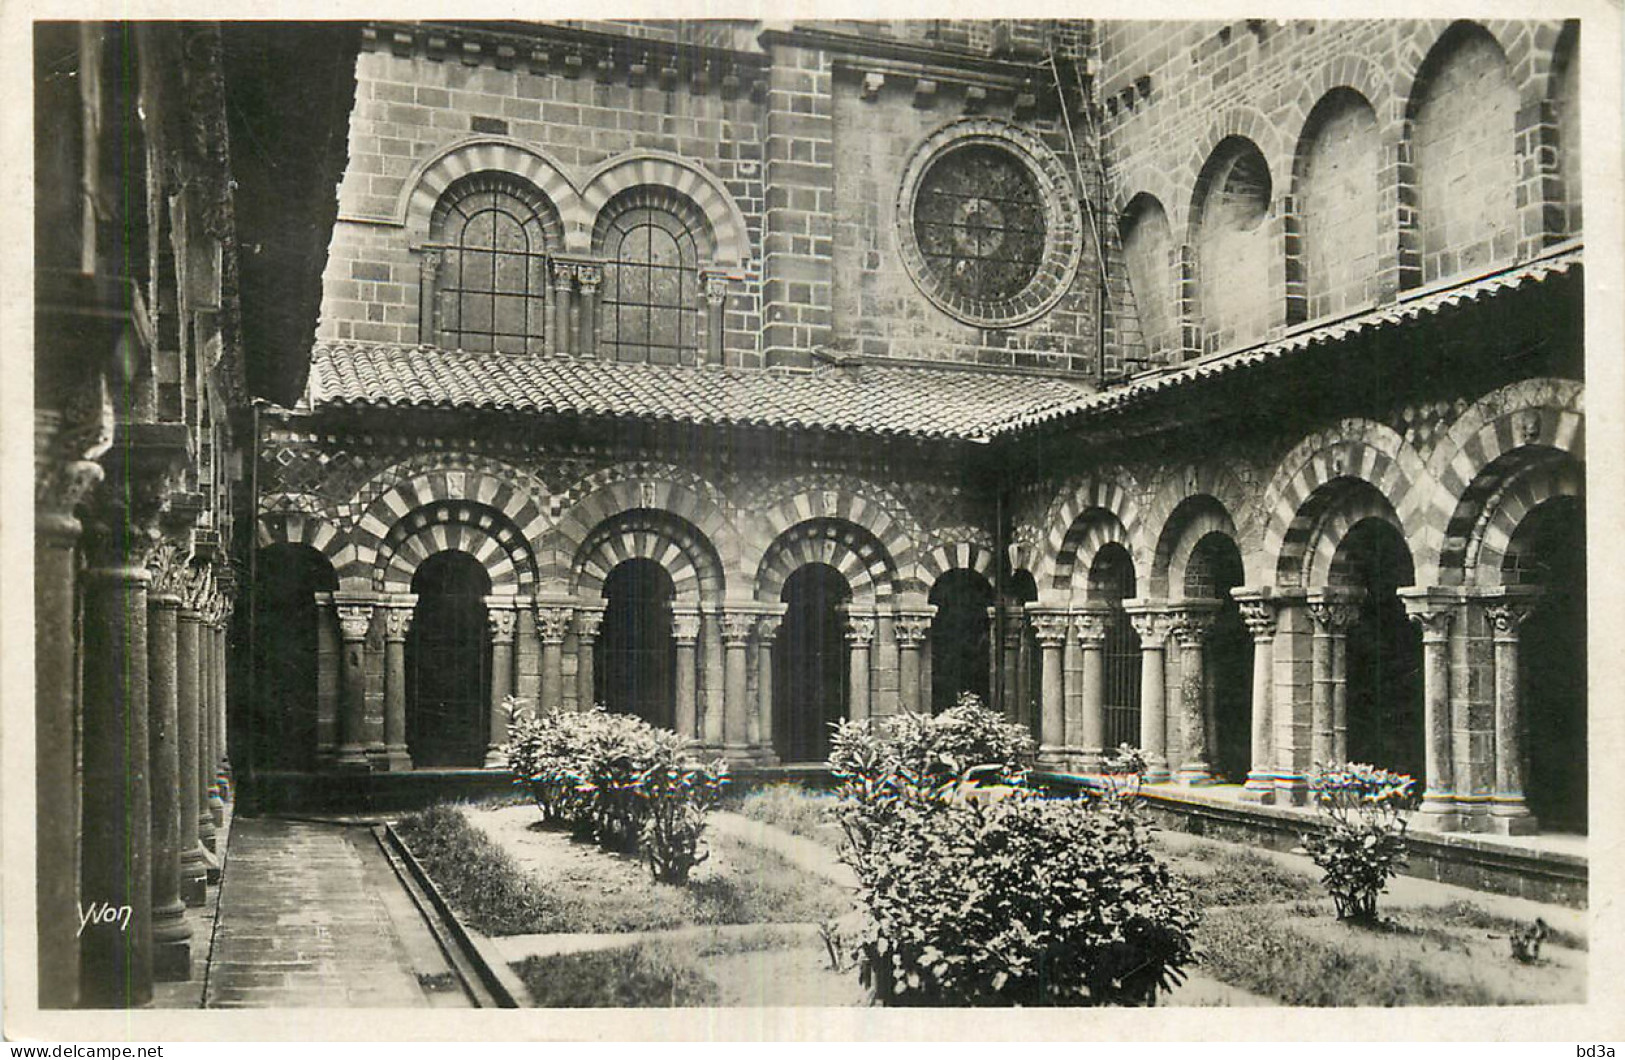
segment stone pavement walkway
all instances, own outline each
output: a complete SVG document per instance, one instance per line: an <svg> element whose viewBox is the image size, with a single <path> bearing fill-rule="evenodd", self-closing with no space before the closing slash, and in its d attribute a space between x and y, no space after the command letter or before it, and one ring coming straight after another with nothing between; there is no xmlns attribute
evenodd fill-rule
<svg viewBox="0 0 1625 1060"><path fill-rule="evenodd" d="M380 1007L467 1006L467 1001L423 921L366 827L239 817L231 833L229 870L224 879L204 1001L205 1008L266 1007Z"/></svg>

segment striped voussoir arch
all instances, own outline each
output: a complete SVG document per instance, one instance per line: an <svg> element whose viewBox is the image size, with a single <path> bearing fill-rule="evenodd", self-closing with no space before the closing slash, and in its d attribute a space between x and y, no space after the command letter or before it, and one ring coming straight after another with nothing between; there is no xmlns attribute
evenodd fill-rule
<svg viewBox="0 0 1625 1060"><path fill-rule="evenodd" d="M740 264L749 258L748 232L742 212L720 180L691 160L663 152L641 151L608 160L591 174L584 185L581 198L586 220L586 232L593 231L605 206L619 194L636 187L658 187L678 193L691 201L705 218L714 242L714 260L716 264L732 266Z"/></svg>
<svg viewBox="0 0 1625 1060"><path fill-rule="evenodd" d="M1080 554L1079 543L1086 528L1078 522L1093 510L1102 511L1114 520L1122 535L1120 540L1138 568L1142 554L1135 543L1141 523L1139 507L1131 492L1114 479L1101 479L1090 476L1075 482L1060 492L1051 504L1045 519L1048 535L1035 558L1034 576L1041 592L1046 588L1064 591L1070 589L1073 565ZM1093 551L1084 554L1092 561Z"/></svg>
<svg viewBox="0 0 1625 1060"><path fill-rule="evenodd" d="M1373 519L1386 523L1404 538L1405 530L1388 500L1369 486L1350 483L1343 488L1331 487L1331 503L1323 513L1314 533L1303 566L1303 584L1312 587L1355 584L1353 571L1349 566L1349 555L1342 547L1352 529L1360 523ZM1413 543L1406 537L1407 548L1412 550L1413 570L1416 566ZM1417 578L1414 584L1429 584Z"/></svg>
<svg viewBox="0 0 1625 1060"><path fill-rule="evenodd" d="M1263 556L1275 558L1275 573L1279 585L1293 587L1309 584L1303 580L1317 528L1335 500L1344 495L1349 480L1362 481L1376 489L1391 506L1415 560L1419 585L1425 569L1431 575L1430 565L1447 520L1433 509L1433 480L1416 452L1394 429L1370 420L1347 420L1305 438L1283 458L1263 493L1264 519Z"/></svg>
<svg viewBox="0 0 1625 1060"><path fill-rule="evenodd" d="M1581 497L1584 493L1584 472L1581 466L1571 460L1550 460L1517 477L1495 499L1479 529L1472 536L1467 549L1467 571L1472 584L1491 586L1503 584L1511 560L1517 531L1527 516L1542 504L1559 497Z"/></svg>
<svg viewBox="0 0 1625 1060"><path fill-rule="evenodd" d="M657 562L671 578L675 598L687 602L720 600L725 584L722 565L712 544L694 524L667 511L633 510L606 519L586 539L574 555L571 566L570 588L573 595L588 598L600 596L611 572L622 563L636 558Z"/></svg>
<svg viewBox="0 0 1625 1060"><path fill-rule="evenodd" d="M734 524L720 504L720 495L707 484L687 484L665 477L646 475L619 479L601 485L579 498L563 512L551 530L545 543L550 545L557 563L571 563L569 568L550 572L560 581L576 579L577 562L589 537L598 529L627 514L640 511L667 514L688 527L725 566L739 553L740 539Z"/></svg>
<svg viewBox="0 0 1625 1060"><path fill-rule="evenodd" d="M1463 412L1436 447L1428 465L1431 474L1439 484L1438 506L1449 509L1439 563L1441 578L1450 584L1467 580L1469 542L1491 499L1510 479L1532 465L1562 453L1577 463L1584 463L1585 436L1583 383L1560 379L1523 380L1486 395Z"/></svg>
<svg viewBox="0 0 1625 1060"><path fill-rule="evenodd" d="M763 512L755 532L743 542L742 570L761 569L768 551L792 528L811 520L826 520L850 524L863 530L878 543L892 572L915 570L918 562L918 548L915 537L903 523L904 513L894 512L880 501L853 488L832 486L826 489L807 489L788 496Z"/></svg>
<svg viewBox="0 0 1625 1060"><path fill-rule="evenodd" d="M292 544L308 546L324 556L332 566L335 574L341 573L355 561L355 550L348 538L326 519L301 511L261 512L257 518L256 542L259 549L279 544Z"/></svg>
<svg viewBox="0 0 1625 1060"><path fill-rule="evenodd" d="M447 501L418 507L392 527L379 547L374 565L374 583L383 591L408 593L415 573L423 561L442 551L459 551L468 554L481 564L491 581L493 594L532 590L536 582L536 569L533 552L524 536L512 522L493 508L467 501Z"/></svg>
<svg viewBox="0 0 1625 1060"><path fill-rule="evenodd" d="M427 237L434 208L446 190L458 179L479 172L498 172L524 180L534 186L558 211L569 249L584 250L583 246L569 246L573 235L577 241L591 229L577 187L564 168L528 144L504 137L487 136L466 139L453 143L422 162L406 179L392 219L418 238Z"/></svg>
<svg viewBox="0 0 1625 1060"><path fill-rule="evenodd" d="M897 566L881 541L863 527L844 520L817 518L793 526L777 537L765 554L756 572L755 591L757 600L777 602L781 598L784 585L795 572L811 564L825 564L835 569L845 578L854 600L872 604L885 603L894 597Z"/></svg>
<svg viewBox="0 0 1625 1060"><path fill-rule="evenodd" d="M1172 594L1176 586L1180 595L1189 595L1186 586L1187 571L1196 546L1210 534L1221 534L1236 543L1237 531L1229 511L1217 499L1205 494L1189 498L1189 502L1177 508L1163 528L1152 563L1150 595Z"/></svg>
<svg viewBox="0 0 1625 1060"><path fill-rule="evenodd" d="M415 511L431 506L453 502L468 502L501 515L529 554L551 525L549 517L529 494L512 483L485 471L457 469L442 469L419 473L384 492L367 507L358 520L355 535L358 561L370 568L381 564L381 549L390 532Z"/></svg>
<svg viewBox="0 0 1625 1060"><path fill-rule="evenodd" d="M938 579L951 570L962 569L974 571L991 581L995 554L989 549L975 542L961 541L939 545L925 552L921 557L917 566L916 581L928 592Z"/></svg>

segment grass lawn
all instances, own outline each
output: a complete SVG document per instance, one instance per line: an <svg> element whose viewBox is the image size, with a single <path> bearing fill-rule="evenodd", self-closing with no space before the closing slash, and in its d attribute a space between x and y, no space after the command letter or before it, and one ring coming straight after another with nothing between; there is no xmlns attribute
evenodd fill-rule
<svg viewBox="0 0 1625 1060"><path fill-rule="evenodd" d="M627 936L611 948L531 958L515 965L539 1006L863 1005L855 974L832 972L815 926L851 909L850 892L741 839L714 833L707 838L712 853L683 888L655 883L637 859L600 849L541 823L533 806L519 805L440 806L404 819L397 827L465 922L488 935L587 933ZM1365 928L1338 921L1308 859L1283 860L1237 845L1168 834L1156 840L1174 872L1188 884L1202 912L1197 973L1280 1004L1313 1006L1480 1005L1581 1002L1586 994L1585 939L1562 931L1551 932L1538 963L1513 961L1506 936L1526 925L1443 891L1437 904L1379 904L1383 922ZM730 799L729 810L836 848L841 834L828 825L833 795L775 783ZM629 934L691 928L699 925L760 925L755 928L666 937Z"/></svg>

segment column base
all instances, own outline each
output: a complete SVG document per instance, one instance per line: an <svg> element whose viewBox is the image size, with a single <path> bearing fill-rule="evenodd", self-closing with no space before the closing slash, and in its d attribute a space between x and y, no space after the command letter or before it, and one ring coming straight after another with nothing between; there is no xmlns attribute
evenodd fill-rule
<svg viewBox="0 0 1625 1060"><path fill-rule="evenodd" d="M191 929L184 916L185 905L177 901L171 905L154 910L153 926L153 973L156 981L185 981L191 977Z"/></svg>
<svg viewBox="0 0 1625 1060"><path fill-rule="evenodd" d="M213 824L216 829L222 828L224 824L224 816L225 802L219 795L211 794L209 798L209 813Z"/></svg>
<svg viewBox="0 0 1625 1060"><path fill-rule="evenodd" d="M391 772L409 772L415 769L414 763L407 749L403 746L386 748L376 761L375 766L376 771Z"/></svg>
<svg viewBox="0 0 1625 1060"><path fill-rule="evenodd" d="M1104 764L1104 757L1101 749L1088 749L1090 750L1073 751L1072 756L1072 767L1074 772L1082 774L1097 774L1101 772Z"/></svg>
<svg viewBox="0 0 1625 1060"><path fill-rule="evenodd" d="M1256 804L1267 805L1274 803L1276 792L1273 776L1267 773L1254 771L1249 773L1241 794L1242 801Z"/></svg>
<svg viewBox="0 0 1625 1060"><path fill-rule="evenodd" d="M1178 777L1180 784L1187 787L1195 787L1212 786L1218 782L1203 763L1193 763L1180 766Z"/></svg>
<svg viewBox="0 0 1625 1060"><path fill-rule="evenodd" d="M1066 748L1050 745L1040 747L1037 753L1037 763L1039 767L1049 770L1059 772L1065 771L1068 767Z"/></svg>
<svg viewBox="0 0 1625 1060"><path fill-rule="evenodd" d="M1431 832L1452 832L1460 830L1460 819L1453 802L1446 797L1431 793L1424 795L1422 804L1410 818L1409 827L1415 830Z"/></svg>
<svg viewBox="0 0 1625 1060"><path fill-rule="evenodd" d="M208 854L198 845L182 854L180 866L180 894L183 904L188 907L195 907L203 905L206 899L207 869Z"/></svg>
<svg viewBox="0 0 1625 1060"><path fill-rule="evenodd" d="M199 842L207 853L212 854L216 849L216 835L213 815L206 810L200 810L197 817L197 827Z"/></svg>
<svg viewBox="0 0 1625 1060"><path fill-rule="evenodd" d="M1144 782L1149 784L1166 783L1173 779L1167 760L1161 753L1145 752L1146 768Z"/></svg>
<svg viewBox="0 0 1625 1060"><path fill-rule="evenodd" d="M500 769L506 770L508 766L508 759L505 751L494 746L488 748L482 768L489 770Z"/></svg>
<svg viewBox="0 0 1625 1060"><path fill-rule="evenodd" d="M1311 801L1311 793L1309 789L1307 778L1296 774L1276 775L1274 784L1276 805L1287 805L1301 807L1309 805Z"/></svg>
<svg viewBox="0 0 1625 1060"><path fill-rule="evenodd" d="M1522 836L1539 834L1539 822L1537 817L1530 813L1521 796L1496 797L1488 819L1488 831L1493 834L1509 836Z"/></svg>
<svg viewBox="0 0 1625 1060"><path fill-rule="evenodd" d="M345 772L367 771L370 766L365 750L360 744L341 745L331 763L335 770Z"/></svg>

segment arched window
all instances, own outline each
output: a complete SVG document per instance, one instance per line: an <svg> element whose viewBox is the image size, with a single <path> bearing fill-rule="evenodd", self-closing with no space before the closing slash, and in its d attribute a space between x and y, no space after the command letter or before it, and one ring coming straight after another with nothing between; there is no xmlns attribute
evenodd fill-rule
<svg viewBox="0 0 1625 1060"><path fill-rule="evenodd" d="M701 262L709 259L713 241L704 215L689 199L669 189L649 186L629 189L605 206L595 231L594 246L605 262L600 298L599 348L602 355L617 361L662 364L695 364L707 343L705 316L701 310Z"/></svg>
<svg viewBox="0 0 1625 1060"><path fill-rule="evenodd" d="M518 181L482 172L453 183L438 203L431 219L431 240L426 249L438 251L433 306L435 344L448 348L515 353L544 353L548 301L547 256L550 229L558 227L554 210L540 193Z"/></svg>

